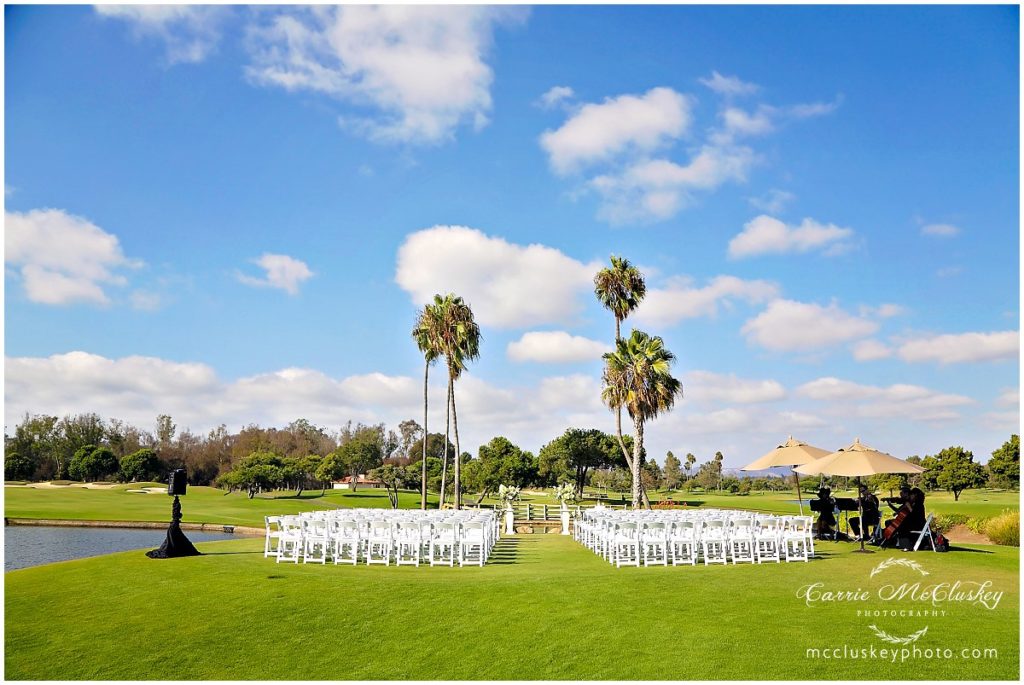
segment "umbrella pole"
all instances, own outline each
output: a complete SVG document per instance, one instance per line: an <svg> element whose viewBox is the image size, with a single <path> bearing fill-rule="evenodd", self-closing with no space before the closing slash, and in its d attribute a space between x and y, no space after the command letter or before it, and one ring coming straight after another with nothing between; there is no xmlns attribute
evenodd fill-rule
<svg viewBox="0 0 1024 685"><path fill-rule="evenodd" d="M798 498L798 502L800 509L800 515L803 516L802 500L799 481L799 477L794 468L793 472L796 483L796 490Z"/></svg>
<svg viewBox="0 0 1024 685"><path fill-rule="evenodd" d="M874 550L866 550L864 544L864 538L867 528L863 516L862 499L860 495L860 478L858 475L857 482L858 510L859 518L859 529L860 547L854 552L861 553L874 553Z"/></svg>

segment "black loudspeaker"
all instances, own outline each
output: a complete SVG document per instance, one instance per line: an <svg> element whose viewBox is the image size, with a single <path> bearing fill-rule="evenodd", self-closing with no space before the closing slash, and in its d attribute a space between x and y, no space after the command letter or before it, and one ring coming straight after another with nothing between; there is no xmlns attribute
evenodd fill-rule
<svg viewBox="0 0 1024 685"><path fill-rule="evenodd" d="M176 469L170 473L168 484L168 495L178 496L182 496L186 495L187 479L186 469Z"/></svg>

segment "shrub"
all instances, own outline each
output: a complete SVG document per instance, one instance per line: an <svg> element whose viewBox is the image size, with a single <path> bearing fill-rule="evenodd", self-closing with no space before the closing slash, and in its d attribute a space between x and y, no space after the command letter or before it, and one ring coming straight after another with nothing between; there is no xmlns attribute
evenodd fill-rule
<svg viewBox="0 0 1024 685"><path fill-rule="evenodd" d="M932 526L933 532L946 533L952 528L958 525L968 525L970 520L967 515L958 513L946 514L939 513L934 516Z"/></svg>
<svg viewBox="0 0 1024 685"><path fill-rule="evenodd" d="M38 465L36 460L31 454L27 455L20 454L12 451L5 455L4 466L4 470L5 480L12 481L30 479L34 473Z"/></svg>
<svg viewBox="0 0 1024 685"><path fill-rule="evenodd" d="M985 533L990 540L996 544L1019 547L1019 511L1012 511L1008 510L988 520L985 529Z"/></svg>
<svg viewBox="0 0 1024 685"><path fill-rule="evenodd" d="M987 524L990 519L988 518L980 517L978 518L973 518L969 519L966 525L973 532L984 535Z"/></svg>

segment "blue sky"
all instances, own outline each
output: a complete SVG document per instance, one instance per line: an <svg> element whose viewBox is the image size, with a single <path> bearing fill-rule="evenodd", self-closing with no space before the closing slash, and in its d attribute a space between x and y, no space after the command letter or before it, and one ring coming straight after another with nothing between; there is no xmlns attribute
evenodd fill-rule
<svg viewBox="0 0 1024 685"><path fill-rule="evenodd" d="M645 271L650 295L630 324L666 338L687 398L647 431L651 455L694 452L701 461L722 449L728 466L741 466L792 434L833 450L856 438L902 457L961 443L983 459L1019 426L1018 8L1014 7L681 7L385 8L123 8L6 6L5 11L5 422L10 428L22 413L97 411L149 426L160 412L195 430L306 417L333 429L351 420L421 420L422 360L407 336L417 309L432 292L455 290L472 304L485 334L482 357L459 387L461 430L469 450L500 433L534 451L572 424L612 429L611 414L599 405L600 356L614 323L593 299L588 280L610 253L626 256ZM443 409L441 384L431 398Z"/></svg>

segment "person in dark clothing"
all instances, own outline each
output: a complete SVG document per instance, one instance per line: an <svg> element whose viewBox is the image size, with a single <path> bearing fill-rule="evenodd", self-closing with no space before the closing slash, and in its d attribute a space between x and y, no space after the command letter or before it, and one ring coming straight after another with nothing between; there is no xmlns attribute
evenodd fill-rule
<svg viewBox="0 0 1024 685"><path fill-rule="evenodd" d="M834 502L831 496L831 491L828 487L819 489L817 499L812 504L812 510L820 513L816 525L816 531L819 538L828 536L833 538L835 534L834 528L837 522L834 513Z"/></svg>
<svg viewBox="0 0 1024 685"><path fill-rule="evenodd" d="M878 526L880 521L879 501L877 497L871 493L867 485L861 484L859 490L859 505L861 509L861 516L851 518L849 522L856 538L860 539L861 533L861 520L863 517L864 525L864 535L867 536L871 528Z"/></svg>
<svg viewBox="0 0 1024 685"><path fill-rule="evenodd" d="M910 506L910 513L899 528L899 534L902 536L909 536L912 531L922 531L926 520L925 505L925 493L919 488L915 487L910 490L909 502Z"/></svg>

